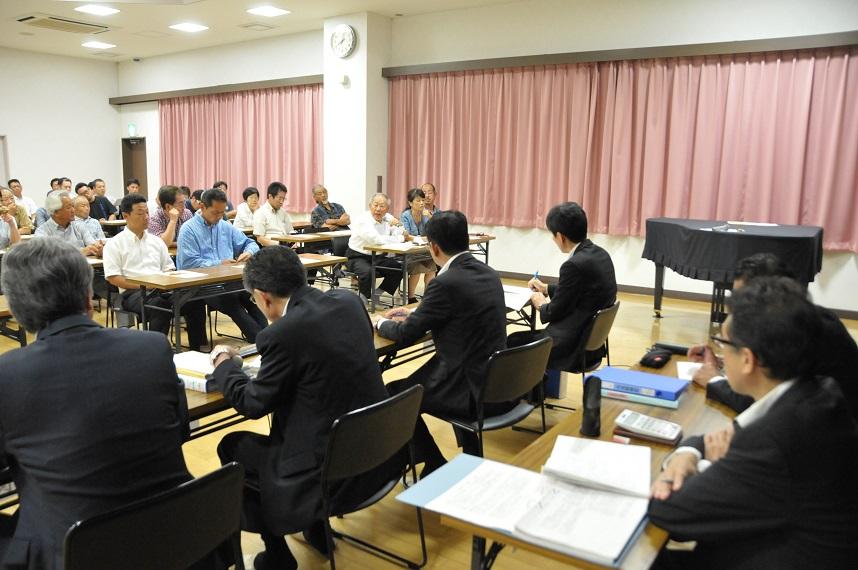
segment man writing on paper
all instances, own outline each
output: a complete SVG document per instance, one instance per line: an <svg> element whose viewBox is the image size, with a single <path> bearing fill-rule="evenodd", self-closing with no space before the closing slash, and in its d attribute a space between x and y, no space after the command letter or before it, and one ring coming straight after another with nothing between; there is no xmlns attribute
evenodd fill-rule
<svg viewBox="0 0 858 570"><path fill-rule="evenodd" d="M814 360L813 372L821 376L829 376L838 382L854 415L858 415L858 346L836 314L830 310L818 305L816 309L823 325L816 341L816 347L808 356ZM693 381L706 389L706 396L727 406L737 412L742 412L753 403L753 398L735 392L730 386L722 369L722 364L708 345L699 344L691 347L688 352L689 360L703 363L693 376ZM734 291L760 277L792 277L792 273L778 257L769 253L759 253L740 260L736 268L733 286Z"/></svg>
<svg viewBox="0 0 858 570"><path fill-rule="evenodd" d="M105 244L103 255L105 277L111 285L120 289L122 308L142 316L143 297L139 285L129 282L127 278L175 270L175 266L162 239L148 232L149 219L146 200L141 194L128 194L122 198L120 208L127 227ZM181 313L186 319L189 346L191 350L199 351L207 342L205 328L205 302L200 300L183 304ZM145 299L149 329L168 334L173 321L171 293L160 293ZM159 307L168 311L160 310L147 306Z"/></svg>
<svg viewBox="0 0 858 570"><path fill-rule="evenodd" d="M92 269L76 248L59 240L31 240L12 249L3 257L2 286L13 315L23 328L37 334L38 341L0 356L0 455L7 459L21 499L13 538L0 536L0 568L61 569L64 537L72 524L177 486L190 478L180 446L187 435L187 406L184 389L177 376L169 343L161 334L103 327L92 320ZM0 529L7 528L12 521L0 520ZM104 366L104 355L109 355L110 365Z"/></svg>
<svg viewBox="0 0 858 570"><path fill-rule="evenodd" d="M245 465L247 482L243 521L245 530L260 533L266 549L254 560L254 568L279 570L298 567L282 535L303 531L309 542L323 554L327 553L321 499L321 470L333 421L343 414L387 398L376 356L371 323L358 297L344 290L321 291L307 285L305 269L297 254L289 248L265 248L247 262L244 272L244 285L271 323L256 339L262 363L257 376L250 379L233 359L237 352L227 347L215 347L212 353L215 367L213 375L226 400L243 416L256 419L273 412L271 435L243 432L232 433L224 437L217 449L222 462L237 461ZM354 506L368 497L405 464L392 463L334 487L332 495L335 506Z"/></svg>
<svg viewBox="0 0 858 570"><path fill-rule="evenodd" d="M381 336L406 344L413 343L431 330L436 350L434 356L407 379L391 382L386 386L391 394L397 394L416 384L422 384L425 390L421 410L428 413L448 414L477 419L476 398L487 373L488 359L493 353L506 347L506 311L501 281L496 271L469 253L468 225L466 217L459 211L437 212L426 225L426 237L433 260L442 268L427 287L423 299L417 309L397 308L391 310L375 323ZM414 439L419 462L425 462L422 477L444 464L445 460L422 419L418 418ZM477 453L478 441L475 435L457 431L457 437L467 453ZM486 410L487 415L505 412L513 406L503 404Z"/></svg>
<svg viewBox="0 0 858 570"><path fill-rule="evenodd" d="M736 392L753 397L756 402L736 418L735 425L717 433L690 439L665 461L664 470L653 484L649 515L652 521L678 539L698 541L693 553L663 551L657 563L665 567L766 569L853 568L858 554L858 425L833 379L813 376L810 355L821 326L817 312L797 283L787 278L759 278L737 291L731 299L732 311L715 341L722 349L728 381Z"/></svg>
<svg viewBox="0 0 858 570"><path fill-rule="evenodd" d="M226 195L220 189L212 189L202 193L200 215L194 215L189 221L182 225L177 242L177 265L179 269L189 269L243 263L259 250L259 246L242 232L224 219L224 211L226 207ZM206 301L208 306L229 316L239 328L246 339L251 343L255 342L256 336L267 324L265 317L246 292L238 292L233 294L210 297Z"/></svg>

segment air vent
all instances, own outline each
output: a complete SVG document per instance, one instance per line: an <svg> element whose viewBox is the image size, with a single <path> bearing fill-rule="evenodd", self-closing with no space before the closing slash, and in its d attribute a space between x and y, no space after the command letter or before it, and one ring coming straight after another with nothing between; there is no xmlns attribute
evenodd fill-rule
<svg viewBox="0 0 858 570"><path fill-rule="evenodd" d="M240 25L238 27L254 31L266 31L276 28L273 26L261 23L256 22L252 23Z"/></svg>
<svg viewBox="0 0 858 570"><path fill-rule="evenodd" d="M81 21L40 14L33 14L17 18L18 22L29 26L57 31L68 32L82 34L96 34L105 32L111 29L107 26L87 23Z"/></svg>

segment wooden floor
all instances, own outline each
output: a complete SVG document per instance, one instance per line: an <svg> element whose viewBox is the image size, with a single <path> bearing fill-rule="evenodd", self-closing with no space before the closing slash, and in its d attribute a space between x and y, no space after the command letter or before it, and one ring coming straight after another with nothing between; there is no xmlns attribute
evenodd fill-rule
<svg viewBox="0 0 858 570"><path fill-rule="evenodd" d="M620 294L621 307L610 336L611 358L613 366L629 366L635 364L650 345L658 340L686 344L705 341L710 333L708 321L709 307L706 303L665 299L662 319L653 319L652 296ZM409 558L417 559L419 552L414 509L397 502L394 497L401 489L396 490L374 507L333 522L334 527L394 550ZM424 512L429 560L427 568L468 568L470 559L470 536L440 525L437 515ZM503 461L511 458L536 439L537 435L507 429L488 433L485 439L485 457ZM190 470L197 477L220 466L214 449L226 432L222 431L184 444L185 459ZM497 559L496 568L503 569L569 567L524 551L505 549ZM350 545L339 543L336 551L339 567L369 569L395 567ZM288 538L289 544L302 569L328 568L328 562L305 544L299 534ZM448 460L459 453L451 427L427 417L430 429ZM580 405L581 385L580 376L569 376L567 398L559 403L575 407ZM252 556L263 548L257 535L244 533L242 543L248 567L252 569ZM386 372L385 381L406 377L423 362L416 361ZM268 433L269 427L267 419L245 422L230 429ZM0 353L18 346L12 340L0 337ZM237 329L221 317L219 328L222 332L237 333ZM549 427L567 412L547 411ZM858 338L858 321L844 321L854 338ZM533 428L538 426L538 417L536 413L529 421ZM104 323L104 312L96 314L96 320Z"/></svg>

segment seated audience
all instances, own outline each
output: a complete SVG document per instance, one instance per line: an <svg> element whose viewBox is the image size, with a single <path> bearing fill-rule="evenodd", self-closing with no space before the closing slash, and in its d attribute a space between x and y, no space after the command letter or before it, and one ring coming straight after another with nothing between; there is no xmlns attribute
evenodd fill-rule
<svg viewBox="0 0 858 570"><path fill-rule="evenodd" d="M46 211L51 217L36 229L35 236L57 238L70 244L79 249L83 255L100 257L102 252L102 244L94 239L86 228L75 220L75 210L70 196L68 192L62 190L49 193L44 206Z"/></svg>
<svg viewBox="0 0 858 570"><path fill-rule="evenodd" d="M283 236L292 233L292 225L288 214L283 207L288 190L285 185L279 182L273 182L268 186L266 203L262 204L253 215L253 233L258 243L263 246L280 245L270 237L274 236Z"/></svg>
<svg viewBox="0 0 858 570"><path fill-rule="evenodd" d="M271 433L267 435L243 431L226 435L217 448L222 462L237 461L244 465L249 486L245 493L243 529L261 534L266 549L254 560L254 568L279 570L298 566L282 535L302 531L312 545L326 555L327 547L324 534L320 475L331 425L341 415L387 398L377 360L372 327L359 298L343 290L321 291L308 286L302 262L291 248L265 248L246 263L243 282L272 324L258 335L257 346L262 361L256 378L249 378L231 358L238 352L226 347L215 347L215 379L225 398L240 414L253 419L273 414ZM332 489L334 504L344 507L357 505L378 490L384 481L399 472L402 464L383 466L360 478L336 483Z"/></svg>
<svg viewBox="0 0 858 570"><path fill-rule="evenodd" d="M72 188L72 182L69 178L65 177L61 177L59 180L59 189L67 192L71 192Z"/></svg>
<svg viewBox="0 0 858 570"><path fill-rule="evenodd" d="M432 257L441 268L436 278L430 282L420 305L414 310L401 307L390 310L376 325L381 336L409 345L430 331L435 344L435 355L407 379L391 382L386 386L391 394L399 393L416 384L425 386L421 411L438 414L447 414L477 419L476 401L487 372L489 356L506 347L506 312L503 289L498 273L469 252L468 226L466 216L457 210L435 214L426 226L426 235ZM418 419L415 435L418 462L424 462L423 476L440 467L445 460L422 419ZM457 438L466 453L478 453L478 441L475 435L457 430ZM512 408L512 404L486 406L487 414L502 413Z"/></svg>
<svg viewBox="0 0 858 570"><path fill-rule="evenodd" d="M116 219L117 210L111 198L106 195L106 186L104 180L97 178L89 184L94 194L94 199L91 203L91 216L100 221L106 221Z"/></svg>
<svg viewBox="0 0 858 570"><path fill-rule="evenodd" d="M413 236L424 236L426 224L430 218L429 214L424 211L425 195L424 190L413 188L407 192L407 199L409 206L402 214L400 219L406 231ZM424 289L434 277L436 269L435 263L430 259L421 259L413 256L409 260L407 270L409 275L408 284L408 297L409 303L416 302L416 289L422 274L424 278Z"/></svg>
<svg viewBox="0 0 858 570"><path fill-rule="evenodd" d="M228 197L228 184L224 181L217 181L213 184L212 188L218 189L222 190L227 197L227 203L226 208L225 219L233 220L237 214L232 202Z"/></svg>
<svg viewBox="0 0 858 570"><path fill-rule="evenodd" d="M815 304L822 326L819 337L815 338L816 348L811 354L814 363L813 370L815 374L832 378L837 381L854 415L858 414L858 346L836 314L830 310ZM736 393L730 386L722 369L723 365L708 345L696 345L689 349L688 356L692 361L701 362L702 366L693 376L693 381L706 389L707 397L724 404L737 412L742 412L754 402L751 397ZM761 277L794 277L779 258L773 254L761 253L740 260L736 268L733 286L734 291Z"/></svg>
<svg viewBox="0 0 858 570"><path fill-rule="evenodd" d="M438 212L442 211L435 203L437 195L437 192L434 184L428 182L422 185L421 189L424 193L425 197L425 201L424 208L427 216L431 216Z"/></svg>
<svg viewBox="0 0 858 570"><path fill-rule="evenodd" d="M201 206L201 199L205 190L199 189L194 191L191 195L189 199L186 199L185 206L188 211L193 215L197 213Z"/></svg>
<svg viewBox="0 0 858 570"><path fill-rule="evenodd" d="M735 391L753 398L756 402L723 430L687 440L665 461L664 470L652 485L649 519L678 539L697 541L693 552L663 551L653 568L721 568L756 569L853 568L858 553L858 453L858 427L835 381L814 375L812 353L822 326L818 313L796 281L786 278L758 278L736 291L731 300L732 310L715 342L722 350L728 380Z"/></svg>
<svg viewBox="0 0 858 570"><path fill-rule="evenodd" d="M14 198L14 194L7 188L0 187L0 213L4 210L15 220L19 235L26 235L32 233L32 224L29 216L24 206L17 204Z"/></svg>
<svg viewBox="0 0 858 570"><path fill-rule="evenodd" d="M126 181L125 186L125 194L134 193L139 193L140 187L140 181L136 178L131 178Z"/></svg>
<svg viewBox="0 0 858 570"><path fill-rule="evenodd" d="M259 250L259 246L238 229L223 219L224 210L226 206L226 196L221 190L213 189L203 193L201 202L200 215L195 215L181 228L177 242L177 265L179 269L189 269L241 263L246 261ZM267 324L265 317L246 292L237 292L233 294L207 298L208 306L231 317L246 339L251 343L255 342L256 336Z"/></svg>
<svg viewBox="0 0 858 570"><path fill-rule="evenodd" d="M160 206L154 215L149 217L148 230L151 234L160 238L168 246L174 245L182 224L191 219L192 214L185 209L185 202L177 187L169 185L160 187L158 194L158 202Z"/></svg>
<svg viewBox="0 0 858 570"><path fill-rule="evenodd" d="M15 203L24 208L29 218L33 217L37 209L35 201L31 198L23 195L23 188L21 182L17 179L13 178L8 181L8 185L14 196Z"/></svg>
<svg viewBox="0 0 858 570"><path fill-rule="evenodd" d="M550 369L578 372L581 368L583 346L589 333L588 327L596 311L609 307L615 302L617 290L614 268L610 255L602 248L587 239L587 222L586 213L577 203L567 202L553 207L546 216L546 225L558 250L570 256L560 267L558 284L547 285L535 277L527 283L534 291L531 300L533 306L539 313L541 322L548 325L546 329L535 334L528 332L513 333L508 341L510 346L524 344L534 338L546 334L554 341L548 365ZM599 359L605 354L602 350L586 356L588 362Z"/></svg>
<svg viewBox="0 0 858 570"><path fill-rule="evenodd" d="M401 222L388 213L391 199L384 193L375 193L370 201L368 211L357 216L354 222L346 253L349 270L358 275L359 293L369 300L371 293L371 254L364 247L411 241L413 239L401 226ZM391 295L395 293L401 281L401 264L395 257L380 257L375 267L383 269L376 275L383 274L384 278L380 288Z"/></svg>
<svg viewBox="0 0 858 570"><path fill-rule="evenodd" d="M4 200L4 207L0 207L0 249L5 249L12 245L17 244L20 240L20 234L15 219L7 208L4 212L5 204ZM9 191L3 188L4 194Z"/></svg>
<svg viewBox="0 0 858 570"><path fill-rule="evenodd" d="M58 190L60 189L60 184L61 178L52 178L50 182L50 185L51 191Z"/></svg>
<svg viewBox="0 0 858 570"><path fill-rule="evenodd" d="M3 568L62 569L64 538L72 524L172 488L190 479L181 446L188 433L187 406L184 389L176 374L171 347L163 335L135 330L104 328L92 320L91 287L92 269L75 248L58 240L31 240L12 249L2 258L2 288L15 319L25 330L36 333L38 341L0 355L0 456L7 460L20 497L16 521L1 513L0 529L13 530L14 536L0 536L0 564ZM104 366L104 356L109 355L111 365Z"/></svg>
<svg viewBox="0 0 858 570"><path fill-rule="evenodd" d="M102 228L100 222L90 216L90 202L86 195L78 195L73 202L75 214L75 221L84 227L89 233L93 240L105 242L106 238Z"/></svg>
<svg viewBox="0 0 858 570"><path fill-rule="evenodd" d="M313 228L320 229L326 228L332 230L347 229L351 221L343 206L337 203L329 202L327 189L322 184L316 184L313 188L312 192L314 200L317 204L311 213L311 223Z"/></svg>
<svg viewBox="0 0 858 570"><path fill-rule="evenodd" d="M236 227L243 229L252 228L253 224L253 217L260 205L260 195L258 189L254 187L247 187L242 194L244 202L238 206L236 215L233 222Z"/></svg>
<svg viewBox="0 0 858 570"><path fill-rule="evenodd" d="M139 286L129 282L126 278L174 270L175 266L162 239L147 231L149 223L145 197L139 194L129 194L122 198L121 206L123 218L127 226L105 245L103 255L105 276L108 282L120 290L122 308L142 316L143 297ZM201 300L183 304L181 312L186 320L190 350L198 350L207 343L205 328L205 302ZM172 310L172 293L161 293L146 299L148 328L168 335L173 321L173 313L147 308L151 305Z"/></svg>

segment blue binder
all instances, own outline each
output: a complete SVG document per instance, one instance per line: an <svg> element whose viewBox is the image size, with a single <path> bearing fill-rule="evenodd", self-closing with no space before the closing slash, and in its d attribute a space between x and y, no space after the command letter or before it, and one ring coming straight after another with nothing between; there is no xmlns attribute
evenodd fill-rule
<svg viewBox="0 0 858 570"><path fill-rule="evenodd" d="M629 370L611 367L605 367L591 374L600 378L602 382L602 389L611 390L666 400L675 401L688 386L689 382L677 378L633 370Z"/></svg>

